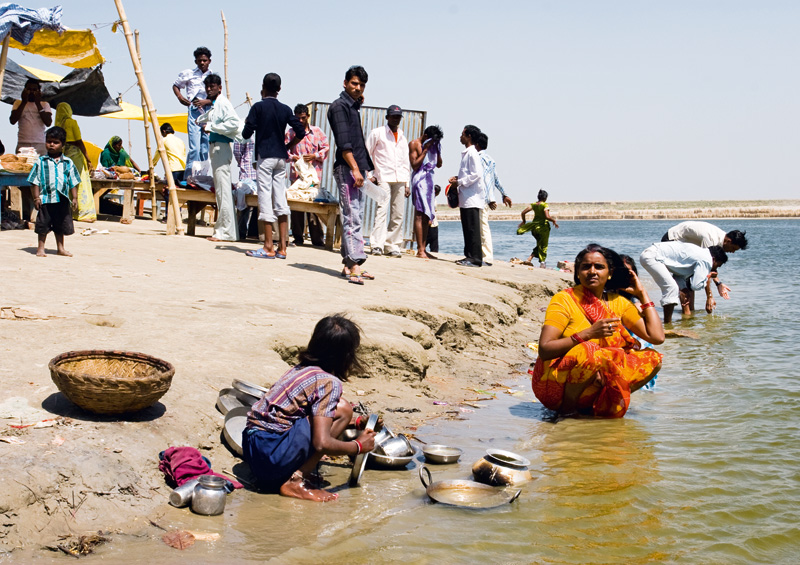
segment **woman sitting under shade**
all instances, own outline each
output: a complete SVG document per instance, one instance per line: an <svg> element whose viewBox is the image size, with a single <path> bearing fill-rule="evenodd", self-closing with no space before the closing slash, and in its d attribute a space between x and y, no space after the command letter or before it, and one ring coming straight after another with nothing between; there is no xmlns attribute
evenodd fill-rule
<svg viewBox="0 0 800 565"><path fill-rule="evenodd" d="M141 171L140 167L135 163L123 147L123 140L118 136L113 136L106 145L100 156L100 163L103 167L108 168L118 166L123 166L131 168L137 171Z"/></svg>
<svg viewBox="0 0 800 565"><path fill-rule="evenodd" d="M660 370L662 355L653 349L639 350L639 345L626 328L642 339L656 345L664 342L664 331L660 318L636 274L624 265L618 254L611 250L591 243L577 255L575 262L574 286L555 294L548 307L539 341L539 356L531 372L533 392L545 407L565 415L579 413L611 418L624 416L630 404L630 393L646 385ZM627 299L616 292L622 290L642 301L641 312Z"/></svg>

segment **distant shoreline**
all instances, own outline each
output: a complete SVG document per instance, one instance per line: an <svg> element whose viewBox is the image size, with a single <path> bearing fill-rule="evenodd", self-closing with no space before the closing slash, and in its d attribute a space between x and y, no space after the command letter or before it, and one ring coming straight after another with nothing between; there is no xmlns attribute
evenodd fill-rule
<svg viewBox="0 0 800 565"><path fill-rule="evenodd" d="M661 201L637 202L554 202L550 203L551 214L558 220L694 220L717 219L770 219L800 218L800 200L765 200L739 201L691 201L683 202ZM498 207L496 211L490 212L490 221L519 221L521 212L528 204L514 204L511 209ZM437 209L437 220L442 221L452 221L460 219L458 211L440 205ZM528 218L533 218L529 213Z"/></svg>

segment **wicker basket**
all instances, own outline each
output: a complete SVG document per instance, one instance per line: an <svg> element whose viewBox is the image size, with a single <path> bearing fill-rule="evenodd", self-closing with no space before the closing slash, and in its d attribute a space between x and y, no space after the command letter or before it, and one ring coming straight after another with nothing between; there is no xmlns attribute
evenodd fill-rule
<svg viewBox="0 0 800 565"><path fill-rule="evenodd" d="M175 369L170 363L145 354L133 352L92 350L66 352L51 360L49 364L52 379L60 391L75 404L85 410L99 414L118 414L138 411L152 405L168 391Z"/></svg>

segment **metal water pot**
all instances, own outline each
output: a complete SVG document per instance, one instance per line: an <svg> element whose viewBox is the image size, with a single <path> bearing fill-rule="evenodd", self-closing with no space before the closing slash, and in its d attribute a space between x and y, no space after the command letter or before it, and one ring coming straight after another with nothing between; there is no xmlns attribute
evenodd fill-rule
<svg viewBox="0 0 800 565"><path fill-rule="evenodd" d="M224 511L227 493L225 489L225 479L212 475L203 475L198 478L198 482L193 493L191 504L192 511L198 514L205 515L219 515Z"/></svg>
<svg viewBox="0 0 800 565"><path fill-rule="evenodd" d="M518 485L532 480L532 476L528 468L530 464L529 460L517 454L508 451L496 449L489 449L484 457L479 460L473 465L472 470L475 481L494 486Z"/></svg>

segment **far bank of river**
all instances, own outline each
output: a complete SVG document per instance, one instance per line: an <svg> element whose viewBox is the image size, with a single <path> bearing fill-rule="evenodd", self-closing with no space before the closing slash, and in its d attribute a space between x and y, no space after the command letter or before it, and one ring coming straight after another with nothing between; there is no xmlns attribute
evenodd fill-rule
<svg viewBox="0 0 800 565"><path fill-rule="evenodd" d="M649 220L668 219L672 220L738 218L800 218L800 200L759 200L747 201L738 200L734 201L689 201L685 202L669 201L625 202L550 202L551 213L559 220ZM495 221L506 220L518 220L522 211L529 203L519 203L510 208L499 206L497 210L490 212L490 218ZM437 206L437 220L442 221L460 220L458 211L444 206Z"/></svg>

